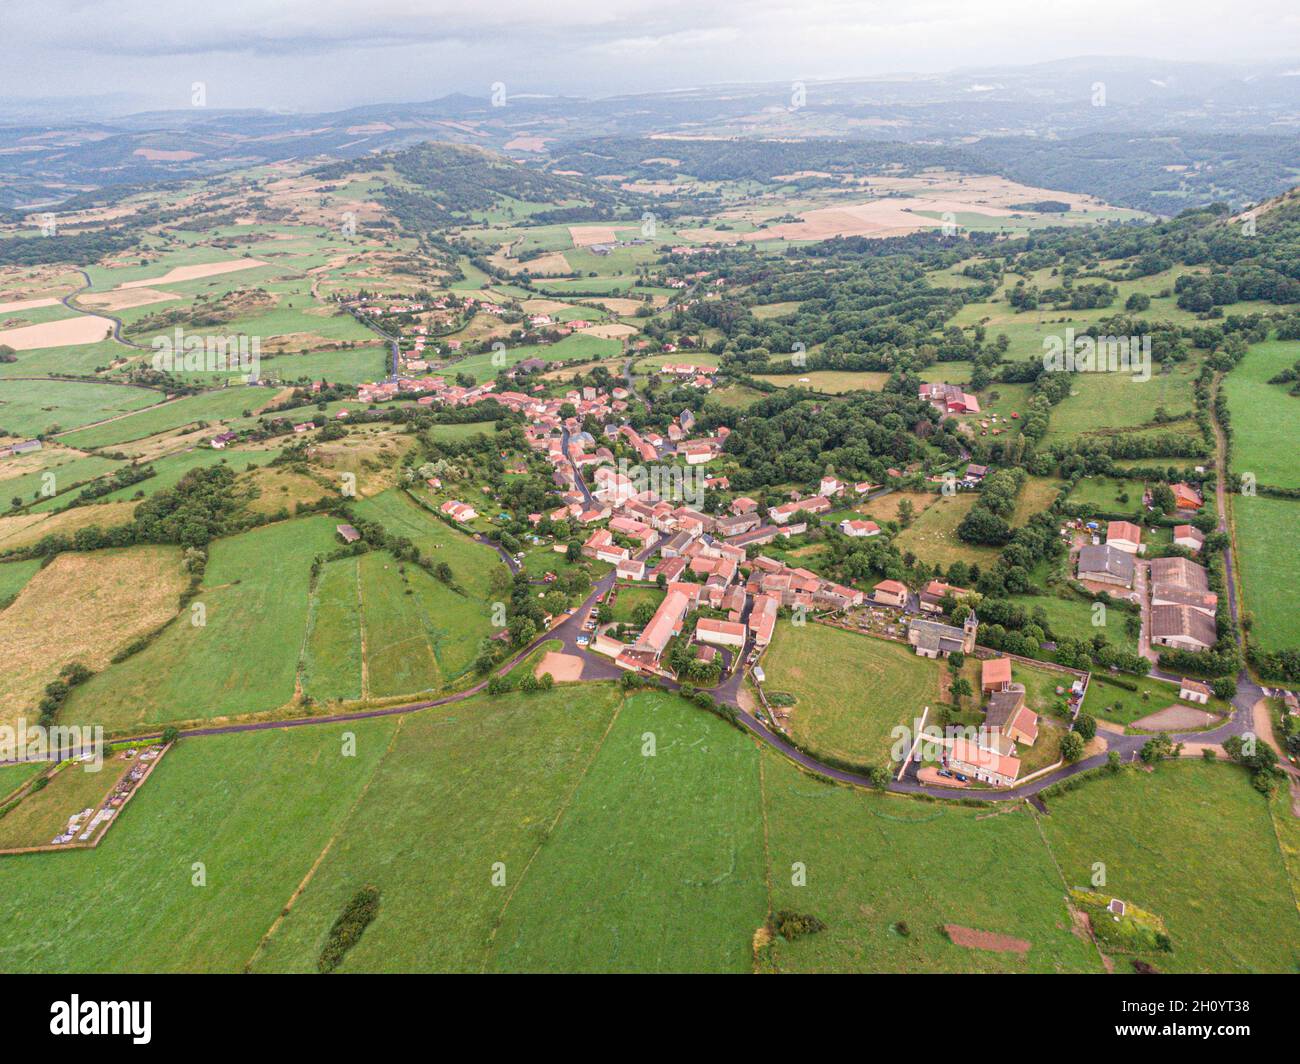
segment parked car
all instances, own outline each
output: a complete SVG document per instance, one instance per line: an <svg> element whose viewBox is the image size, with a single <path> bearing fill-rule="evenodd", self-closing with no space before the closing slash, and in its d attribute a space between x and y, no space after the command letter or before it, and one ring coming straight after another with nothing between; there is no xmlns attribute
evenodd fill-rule
<svg viewBox="0 0 1300 1064"><path fill-rule="evenodd" d="M955 778L960 782L964 783L969 782L968 778L964 775L960 773L956 773Z"/></svg>
<svg viewBox="0 0 1300 1064"><path fill-rule="evenodd" d="M946 769L941 769L937 772L941 777L952 778L953 774L952 772Z"/></svg>

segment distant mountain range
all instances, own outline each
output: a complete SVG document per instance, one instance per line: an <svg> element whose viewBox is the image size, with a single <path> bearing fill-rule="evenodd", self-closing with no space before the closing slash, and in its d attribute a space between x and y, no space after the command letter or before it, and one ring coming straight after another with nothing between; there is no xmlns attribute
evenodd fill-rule
<svg viewBox="0 0 1300 1064"><path fill-rule="evenodd" d="M923 144L970 153L961 157L1022 180L1051 175L1050 187L1095 193L1120 204L1167 213L1203 196L1241 202L1277 193L1300 177L1292 162L1300 158L1300 61L1249 66L1085 57L1034 66L971 68L940 74L822 82L730 85L599 99L530 95L493 99L456 94L425 103L378 104L319 114L215 110L153 111L97 120L56 121L42 116L40 101L0 105L0 207L13 210L55 205L81 193L127 187L295 158L349 159L429 140L476 144L538 166L597 135L627 138L732 138ZM1189 183L1206 165L1215 168L1216 179ZM1130 169L1128 176L1095 172L1102 165Z"/></svg>

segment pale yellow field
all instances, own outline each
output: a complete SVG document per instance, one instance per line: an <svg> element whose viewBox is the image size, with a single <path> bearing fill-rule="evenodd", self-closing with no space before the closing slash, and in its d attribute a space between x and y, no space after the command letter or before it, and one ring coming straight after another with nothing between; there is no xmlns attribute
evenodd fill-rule
<svg viewBox="0 0 1300 1064"><path fill-rule="evenodd" d="M29 350L52 347L72 346L100 342L112 333L113 324L109 319L91 315L80 316L0 331L0 342L16 350Z"/></svg>
<svg viewBox="0 0 1300 1064"><path fill-rule="evenodd" d="M242 258L220 262L175 267L161 276L122 283L118 288L123 289L145 288L157 284L174 283L200 279L266 265L263 261L253 258Z"/></svg>
<svg viewBox="0 0 1300 1064"><path fill-rule="evenodd" d="M61 513L33 513L0 517L0 551L28 546L51 534L71 535L81 528L96 525L106 529L129 523L138 501L121 501L76 507Z"/></svg>
<svg viewBox="0 0 1300 1064"><path fill-rule="evenodd" d="M10 607L0 614L0 646L5 647L5 668L0 671L0 724L14 724L22 715L33 721L45 685L56 678L62 667L77 661L96 671L108 665L113 654L133 640L161 626L177 613L180 594L187 581L181 566L181 549L168 546L143 546L124 549L62 554L33 577Z"/></svg>

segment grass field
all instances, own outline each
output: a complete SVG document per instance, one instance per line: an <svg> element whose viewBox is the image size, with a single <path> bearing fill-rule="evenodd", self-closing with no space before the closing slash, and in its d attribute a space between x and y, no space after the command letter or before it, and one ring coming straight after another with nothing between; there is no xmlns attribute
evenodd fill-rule
<svg viewBox="0 0 1300 1064"><path fill-rule="evenodd" d="M1064 887L1029 811L1021 805L993 811L905 800L830 786L806 776L777 755L764 750L763 764L773 908L815 915L827 924L825 931L790 942L777 937L771 950L775 967L782 972L1100 972L1102 964L1091 945L1072 934L1063 899ZM1027 940L1033 945L1026 955L969 949L952 944L940 928L950 923ZM806 886L792 885L792 867L799 862L806 871Z"/></svg>
<svg viewBox="0 0 1300 1064"><path fill-rule="evenodd" d="M1245 607L1255 618L1250 633L1251 641L1267 651L1300 647L1300 553L1295 550L1295 532L1300 516L1300 502L1263 496L1238 496L1232 498L1231 503L1239 554L1239 572Z"/></svg>
<svg viewBox="0 0 1300 1064"><path fill-rule="evenodd" d="M1076 482L1068 497L1069 503L1093 506L1103 512L1130 514L1138 514L1143 508L1144 482L1125 478L1093 476L1082 478Z"/></svg>
<svg viewBox="0 0 1300 1064"><path fill-rule="evenodd" d="M1232 421L1233 443L1232 469L1238 473L1253 472L1258 483L1282 487L1300 487L1300 469L1288 455L1289 448L1277 446L1279 439L1294 439L1300 430L1300 397L1289 394L1290 385L1267 383L1274 375L1300 361L1300 344L1293 341L1271 341L1251 346L1242 362L1223 379Z"/></svg>
<svg viewBox="0 0 1300 1064"><path fill-rule="evenodd" d="M1023 526L1034 514L1047 510L1055 501L1065 482L1055 478L1029 477L1017 498L1016 506L1010 521L1013 527Z"/></svg>
<svg viewBox="0 0 1300 1064"><path fill-rule="evenodd" d="M1085 786L1049 802L1051 815L1039 821L1069 887L1088 887L1097 861L1105 865L1106 892L1162 917L1173 941L1173 952L1151 957L1163 972L1296 972L1300 959L1300 919L1270 818L1268 801L1251 787L1244 772L1232 766L1189 763L1164 763L1153 773L1136 770Z"/></svg>
<svg viewBox="0 0 1300 1064"><path fill-rule="evenodd" d="M918 512L910 527L900 532L894 542L903 553L910 552L930 564L939 564L946 568L956 561L978 564L985 568L996 559L998 552L995 548L966 544L957 537L956 528L978 499L976 492L964 492L950 496L937 495L935 502L922 512Z"/></svg>
<svg viewBox="0 0 1300 1064"><path fill-rule="evenodd" d="M621 587L612 610L614 620L623 623L631 623L637 607L646 603L656 609L667 593L652 586L645 587Z"/></svg>
<svg viewBox="0 0 1300 1064"><path fill-rule="evenodd" d="M0 563L0 609L3 609L13 602L26 584L38 572L41 563L39 558L35 560Z"/></svg>
<svg viewBox="0 0 1300 1064"><path fill-rule="evenodd" d="M1192 386L1199 368L1197 360L1175 364L1171 372L1163 373L1154 366L1149 380L1140 383L1129 373L1094 372L1076 374L1070 396L1053 408L1045 445L1088 433L1139 427L1151 422L1162 407L1170 417L1191 414L1193 406Z"/></svg>
<svg viewBox="0 0 1300 1064"><path fill-rule="evenodd" d="M611 721L620 696L610 685L524 696L485 698L403 719L399 733L362 802L341 831L287 918L270 938L254 969L260 971L312 971L327 932L343 905L361 885L372 884L381 890L380 914L345 959L340 971L479 971L493 951L493 930L539 848L553 845L555 820L562 816ZM492 885L493 864L504 864L504 886ZM565 899L551 896L547 907L560 908ZM621 822L621 813L610 809L610 816Z"/></svg>
<svg viewBox="0 0 1300 1064"><path fill-rule="evenodd" d="M304 692L318 702L356 700L362 696L362 663L361 606L359 599L359 559L354 557L334 561L322 566L315 590L308 623L308 633L302 680Z"/></svg>
<svg viewBox="0 0 1300 1064"><path fill-rule="evenodd" d="M245 410L253 411L272 399L273 391L238 387L219 389L180 399L108 423L67 434L60 441L70 446L84 448L101 448L145 437L198 422L222 422L240 418ZM157 393L149 392L150 401L157 402L160 397Z"/></svg>
<svg viewBox="0 0 1300 1064"><path fill-rule="evenodd" d="M890 376L885 372L861 372L821 370L794 374L759 374L755 378L783 388L801 388L829 394L840 394L857 390L880 391Z"/></svg>
<svg viewBox="0 0 1300 1064"><path fill-rule="evenodd" d="M32 717L45 685L55 679L63 666L76 662L96 671L105 668L116 651L174 616L184 581L179 547L141 546L84 553L64 553L31 577L12 604L0 614L0 647L4 647L4 666L0 671L0 723L14 724L22 714ZM65 705L61 722L71 722Z"/></svg>
<svg viewBox="0 0 1300 1064"><path fill-rule="evenodd" d="M205 611L204 624L195 626L191 609L176 619L149 647L78 688L65 706L65 719L102 724L107 730L128 730L146 724L237 715L272 710L289 702L294 695L296 675L307 621L309 570L314 557L335 547L334 521L322 516L273 524L212 543L202 589L196 601Z"/></svg>
<svg viewBox="0 0 1300 1064"><path fill-rule="evenodd" d="M794 694L798 699L788 725L793 738L810 749L851 762L881 765L888 761L892 744L891 730L900 725L913 729L913 721L940 697L941 665L919 657L902 644L856 634L818 624L798 626L782 621L763 660L768 690Z"/></svg>
<svg viewBox="0 0 1300 1064"><path fill-rule="evenodd" d="M53 431L71 429L160 402L164 397L161 391L102 383L49 380L0 380L0 430L16 436L32 436Z"/></svg>
<svg viewBox="0 0 1300 1064"><path fill-rule="evenodd" d="M101 971L240 972L329 840L339 831L388 745L396 721L385 719L348 724L239 734L181 741L165 758L95 850L2 857L8 903L18 911L43 912L41 921L6 921L0 931L0 968L10 972ZM356 755L340 756L345 731L356 735ZM194 885L201 870L207 885Z"/></svg>
<svg viewBox="0 0 1300 1064"><path fill-rule="evenodd" d="M1133 692L1106 682L1105 676L1094 675L1090 683L1083 709L1097 717L1128 725L1141 718L1170 706L1188 706L1214 713L1227 714L1232 707L1213 696L1207 704L1193 706L1179 700L1177 687L1173 684L1149 677L1123 676L1123 682L1137 684L1138 690Z"/></svg>
<svg viewBox="0 0 1300 1064"><path fill-rule="evenodd" d="M1127 631L1126 621L1130 614L1118 609L1107 610L1105 627L1093 627L1092 603L1079 598L1063 598L1049 594L1013 596L1013 601L1024 608L1032 618L1037 610L1042 609L1052 633L1057 639L1066 638L1089 640L1100 631L1112 644L1136 655L1138 646L1138 638Z"/></svg>
<svg viewBox="0 0 1300 1064"><path fill-rule="evenodd" d="M541 849L504 913L496 938L492 969L501 971L660 972L746 972L752 967L750 939L765 909L762 820L758 782L758 749L717 718L668 694L642 693L628 699L553 834ZM647 734L654 737L655 757L643 756Z"/></svg>

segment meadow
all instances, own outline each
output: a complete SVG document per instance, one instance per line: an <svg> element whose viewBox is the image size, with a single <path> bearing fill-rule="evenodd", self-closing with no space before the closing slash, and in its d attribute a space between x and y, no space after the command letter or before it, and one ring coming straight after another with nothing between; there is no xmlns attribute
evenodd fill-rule
<svg viewBox="0 0 1300 1064"><path fill-rule="evenodd" d="M163 393L149 389L114 384L73 381L0 379L0 432L25 437L66 430L134 411L161 402Z"/></svg>
<svg viewBox="0 0 1300 1064"><path fill-rule="evenodd" d="M923 511L918 511L911 525L896 536L894 541L901 552L913 554L923 561L948 567L954 562L961 561L986 567L996 559L998 552L995 548L967 544L958 538L956 529L980 496L974 492L962 492L952 496L938 495L933 503Z"/></svg>
<svg viewBox="0 0 1300 1064"><path fill-rule="evenodd" d="M253 956L261 940L330 839L339 831L389 744L396 722L390 718L331 726L296 728L183 740L169 752L96 849L2 857L7 897L15 912L41 912L40 920L6 921L0 932L0 968L8 972L84 971L239 972ZM355 736L355 756L341 756L347 732Z"/></svg>
<svg viewBox="0 0 1300 1064"><path fill-rule="evenodd" d="M32 720L45 685L54 680L62 667L78 662L92 670L104 670L117 650L166 622L176 613L178 597L184 585L180 548L165 546L139 546L82 553L63 552L44 568L31 574L13 602L0 613L0 647L4 647L4 666L0 671L0 723L12 724L25 713Z"/></svg>
<svg viewBox="0 0 1300 1064"><path fill-rule="evenodd" d="M202 393L165 403L149 410L102 425L67 434L60 440L69 446L81 448L104 448L154 435L198 422L223 423L242 417L245 411L252 412L273 399L273 393L268 390L251 390L245 387L230 387ZM160 397L156 393L149 393L155 401Z"/></svg>
<svg viewBox="0 0 1300 1064"><path fill-rule="evenodd" d="M379 915L344 960L339 971L480 971L488 964L500 915L527 879L539 849L551 845L556 827L589 767L620 701L616 689L604 685L525 696L480 697L465 703L402 718L399 731L362 801L336 836L286 918L271 935L253 967L255 971L311 971L338 911L361 885L371 884L381 891ZM503 864L504 885L493 886L494 864ZM564 903L552 896L546 907Z"/></svg>
<svg viewBox="0 0 1300 1064"><path fill-rule="evenodd" d="M1300 397L1289 394L1290 384L1268 384L1270 378L1300 361L1300 344L1293 341L1270 341L1252 345L1241 363L1223 379L1231 417L1233 440L1232 469L1238 473L1253 473L1259 484L1293 488L1300 487L1300 470L1289 448L1278 446L1279 438L1294 439L1300 429Z"/></svg>
<svg viewBox="0 0 1300 1064"><path fill-rule="evenodd" d="M1300 647L1300 552L1295 551L1295 531L1300 515L1300 502L1273 497L1235 495L1231 500L1237 551L1238 574L1245 606L1255 619L1250 631L1250 640L1267 651Z"/></svg>
<svg viewBox="0 0 1300 1064"><path fill-rule="evenodd" d="M143 650L77 689L64 707L65 720L101 724L110 731L127 732L145 725L255 713L279 708L292 700L307 618L309 572L313 558L337 546L332 518L315 517L272 524L212 543L202 588L195 602L203 607L202 625L196 625L192 605Z"/></svg>
<svg viewBox="0 0 1300 1064"><path fill-rule="evenodd" d="M1127 676L1122 677L1123 682L1136 684L1138 691L1131 691L1107 682L1106 676L1094 675L1090 682L1083 709L1094 716L1127 726L1148 715L1171 706L1186 706L1190 705L1178 699L1178 686L1155 678ZM1231 711L1231 707L1220 699L1212 697L1207 704L1191 707L1225 715Z"/></svg>
<svg viewBox="0 0 1300 1064"><path fill-rule="evenodd" d="M1165 972L1296 972L1300 959L1300 918L1271 820L1268 800L1252 788L1245 773L1235 766L1189 761L1162 763L1153 773L1136 769L1087 785L1048 801L1051 815L1040 819L1041 828L1070 888L1089 885L1098 861L1105 866L1105 892L1164 918L1173 946L1172 952L1150 958Z"/></svg>
<svg viewBox="0 0 1300 1064"><path fill-rule="evenodd" d="M764 917L766 894L757 748L716 717L669 694L648 691L628 698L559 822L538 853L502 916L489 970L535 972L747 972L752 965L751 936ZM653 736L654 756L646 756L647 736Z"/></svg>
<svg viewBox="0 0 1300 1064"><path fill-rule="evenodd" d="M901 725L911 729L928 704L931 708L939 700L942 665L917 656L905 645L813 623L800 626L781 621L763 661L768 692L785 692L798 697L788 725L792 737L807 749L848 762L872 765L887 765L894 740L890 731Z"/></svg>

